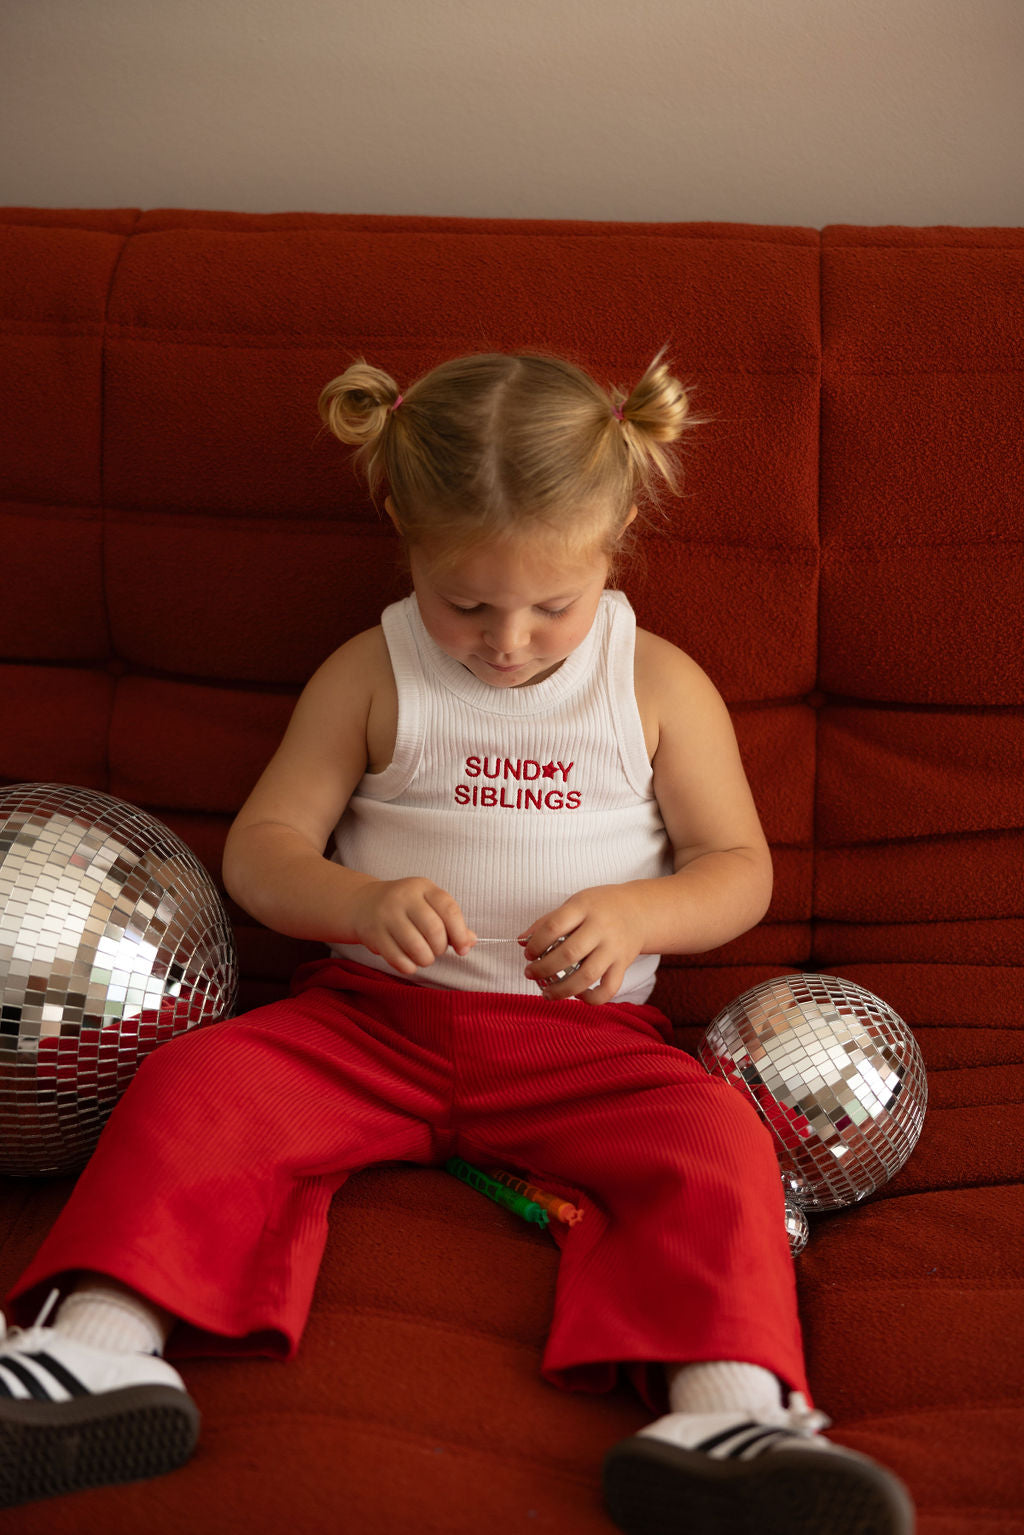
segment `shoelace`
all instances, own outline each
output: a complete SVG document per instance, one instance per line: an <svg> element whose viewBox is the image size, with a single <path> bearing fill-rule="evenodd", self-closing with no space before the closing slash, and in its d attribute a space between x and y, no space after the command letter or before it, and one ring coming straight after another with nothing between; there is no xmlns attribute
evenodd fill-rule
<svg viewBox="0 0 1024 1535"><path fill-rule="evenodd" d="M0 1346L14 1342L18 1339L26 1337L30 1331L43 1327L59 1298L59 1291L56 1287L50 1292L30 1330L17 1327L9 1328L4 1313L0 1312Z"/></svg>

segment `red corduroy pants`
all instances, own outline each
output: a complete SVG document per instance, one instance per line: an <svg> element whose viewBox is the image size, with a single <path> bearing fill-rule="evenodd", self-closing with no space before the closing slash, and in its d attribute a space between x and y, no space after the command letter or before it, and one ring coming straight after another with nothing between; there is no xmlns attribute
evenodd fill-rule
<svg viewBox="0 0 1024 1535"><path fill-rule="evenodd" d="M306 1322L325 1241L329 1202L348 1174L371 1163L396 1160L435 1165L456 1154L476 1165L508 1167L583 1205L586 1218L573 1228L550 1227L562 1247L553 1319L543 1363L546 1379L577 1389L607 1390L624 1364L652 1406L660 1403L652 1363L731 1359L762 1365L796 1390L807 1391L778 1165L769 1133L744 1097L668 1042L668 1022L654 1007L553 1001L546 998L445 991L392 978L365 967L329 960L302 967L287 1000L179 1037L151 1054L115 1110L66 1207L13 1294L15 1316L27 1321L41 1288L74 1271L92 1270L120 1280L201 1331L207 1350L294 1354Z"/></svg>

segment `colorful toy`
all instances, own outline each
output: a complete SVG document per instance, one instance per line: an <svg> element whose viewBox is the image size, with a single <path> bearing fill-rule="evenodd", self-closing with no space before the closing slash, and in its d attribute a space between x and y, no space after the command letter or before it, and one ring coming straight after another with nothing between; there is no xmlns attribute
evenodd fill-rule
<svg viewBox="0 0 1024 1535"><path fill-rule="evenodd" d="M545 1209L560 1222L571 1226L577 1224L583 1219L584 1211L561 1197L539 1188L502 1170L490 1169L489 1176Z"/></svg>
<svg viewBox="0 0 1024 1535"><path fill-rule="evenodd" d="M445 1162L446 1170L498 1204L503 1206L527 1221L545 1227L549 1224L549 1212L538 1203L526 1197L459 1158L454 1157Z"/></svg>

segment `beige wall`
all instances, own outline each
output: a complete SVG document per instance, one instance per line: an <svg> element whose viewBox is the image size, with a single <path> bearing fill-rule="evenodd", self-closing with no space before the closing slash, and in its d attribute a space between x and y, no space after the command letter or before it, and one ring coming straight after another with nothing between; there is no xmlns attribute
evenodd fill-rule
<svg viewBox="0 0 1024 1535"><path fill-rule="evenodd" d="M0 0L0 203L86 206L124 205L590 218L731 220L819 226L831 222L995 225L1024 224L1024 0Z"/></svg>

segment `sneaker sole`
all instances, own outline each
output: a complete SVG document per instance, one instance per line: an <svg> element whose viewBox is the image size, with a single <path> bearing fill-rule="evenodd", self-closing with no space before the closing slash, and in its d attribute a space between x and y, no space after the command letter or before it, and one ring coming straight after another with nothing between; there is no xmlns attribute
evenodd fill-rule
<svg viewBox="0 0 1024 1535"><path fill-rule="evenodd" d="M912 1535L915 1524L913 1505L898 1478L866 1458L834 1454L822 1449L779 1449L747 1461L719 1460L648 1437L626 1440L609 1451L604 1463L604 1491L608 1512L627 1535L699 1535L851 1535Z"/></svg>
<svg viewBox="0 0 1024 1535"><path fill-rule="evenodd" d="M198 1438L200 1415L194 1402L184 1391L171 1386L142 1385L59 1403L0 1399L0 1509L93 1487L143 1479L175 1469L189 1459Z"/></svg>

